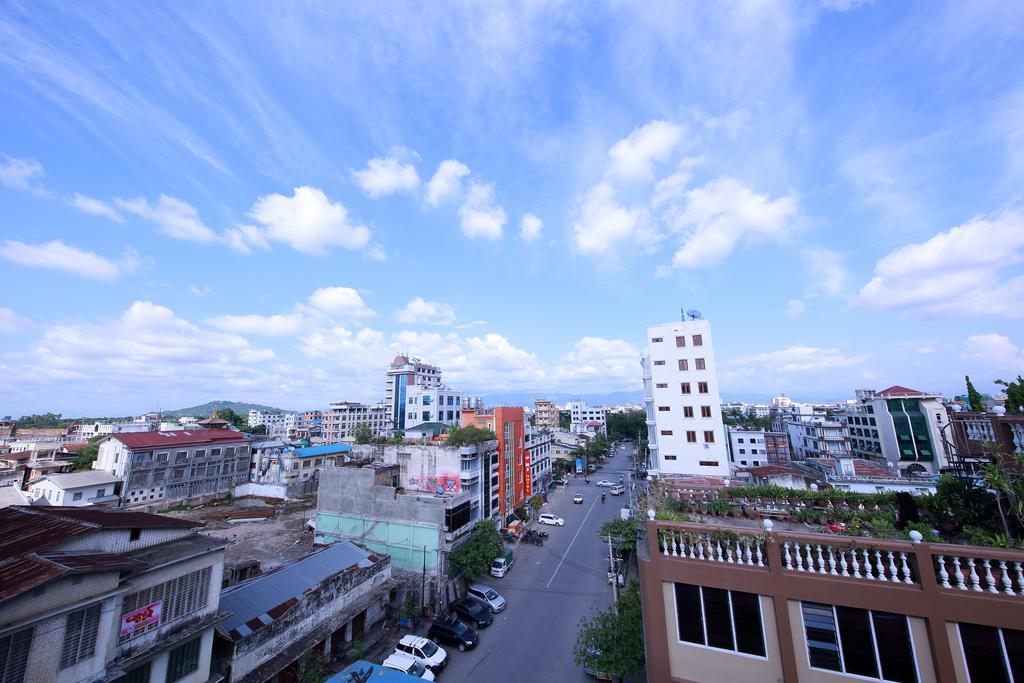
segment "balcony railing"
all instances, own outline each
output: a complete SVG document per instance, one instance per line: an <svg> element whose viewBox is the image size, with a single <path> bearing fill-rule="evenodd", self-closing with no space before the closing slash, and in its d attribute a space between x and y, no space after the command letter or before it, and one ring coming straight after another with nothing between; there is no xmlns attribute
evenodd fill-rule
<svg viewBox="0 0 1024 683"><path fill-rule="evenodd" d="M940 592L986 593L1024 601L1024 552L994 548L791 532L768 533L752 528L658 521L648 524L648 533L656 532L654 547L664 561L723 565L758 572L778 572L790 576L803 575L922 588L923 581L934 584Z"/></svg>

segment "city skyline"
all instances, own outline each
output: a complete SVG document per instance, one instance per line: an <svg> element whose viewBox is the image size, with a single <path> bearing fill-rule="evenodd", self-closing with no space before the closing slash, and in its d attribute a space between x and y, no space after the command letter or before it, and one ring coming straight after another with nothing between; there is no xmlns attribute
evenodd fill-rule
<svg viewBox="0 0 1024 683"><path fill-rule="evenodd" d="M7 285L0 309L0 413L116 414L224 398L296 409L383 398L383 369L399 350L444 368L446 383L468 394L642 392L639 357L646 327L678 319L680 309L699 308L714 325L722 394L852 398L854 389L902 385L954 396L968 373L980 391L996 393L992 380L1024 373L1024 209L1024 74L1005 66L1021 62L1024 10L1020 5L943 6L832 1L726 9L675 5L577 10L568 6L393 7L386 19L358 8L279 8L230 4L189 8L75 5L13 7L0 21L0 97L7 124L0 132L0 265Z"/></svg>

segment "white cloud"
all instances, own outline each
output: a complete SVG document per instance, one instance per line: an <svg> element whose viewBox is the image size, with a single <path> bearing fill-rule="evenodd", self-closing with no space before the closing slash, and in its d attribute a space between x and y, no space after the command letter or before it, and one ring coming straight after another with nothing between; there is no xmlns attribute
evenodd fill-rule
<svg viewBox="0 0 1024 683"><path fill-rule="evenodd" d="M473 181L459 210L460 222L462 232L469 238L481 238L491 240L501 239L506 216L504 209L494 204L494 184L484 184Z"/></svg>
<svg viewBox="0 0 1024 683"><path fill-rule="evenodd" d="M67 244L59 240L41 244L28 244L8 239L0 249L0 257L24 266L59 270L90 279L105 281L112 281L124 274L135 272L139 265L139 259L133 250L128 249L119 261L113 261L94 253Z"/></svg>
<svg viewBox="0 0 1024 683"><path fill-rule="evenodd" d="M428 184L425 199L428 205L435 207L450 200L457 198L462 192L462 179L470 174L470 168L457 160L451 159L442 161Z"/></svg>
<svg viewBox="0 0 1024 683"><path fill-rule="evenodd" d="M936 235L924 242L906 245L891 252L876 263L873 277L861 290L855 302L859 306L872 309L904 309L927 313L954 315L989 315L1011 317L1024 317L1024 277L1007 277L1000 270L1024 261L1024 212L1007 209L989 217L977 217Z"/></svg>
<svg viewBox="0 0 1024 683"><path fill-rule="evenodd" d="M377 314L367 307L358 291L347 287L329 287L315 290L309 298L309 304L315 309L338 319L357 319L373 317Z"/></svg>
<svg viewBox="0 0 1024 683"><path fill-rule="evenodd" d="M786 315L791 318L798 317L804 313L806 309L806 306L804 302L799 300L790 300L787 304L785 310Z"/></svg>
<svg viewBox="0 0 1024 683"><path fill-rule="evenodd" d="M26 327L31 325L30 321L14 313L12 309L4 307L0 307L0 334L12 334L23 331Z"/></svg>
<svg viewBox="0 0 1024 683"><path fill-rule="evenodd" d="M295 314L279 314L267 316L251 314L253 315L225 315L217 316L208 320L208 324L226 331L241 334L251 334L267 336L295 336L302 328L303 319L301 315Z"/></svg>
<svg viewBox="0 0 1024 683"><path fill-rule="evenodd" d="M40 183L45 173L42 164L34 159L17 159L3 154L3 161L0 165L0 185L16 190L30 192L43 195L48 193Z"/></svg>
<svg viewBox="0 0 1024 683"><path fill-rule="evenodd" d="M658 120L654 120L644 126L634 129L628 137L616 143L609 151L610 163L607 173L622 180L647 181L653 177L655 163L667 161L673 150L682 142L685 129L681 126Z"/></svg>
<svg viewBox="0 0 1024 683"><path fill-rule="evenodd" d="M609 182L603 181L594 185L580 201L577 210L577 218L573 228L576 247L580 252L588 254L601 254L610 251L619 243L634 237L642 231L642 226L646 219L646 213L640 208L628 208L618 203L615 190Z"/></svg>
<svg viewBox="0 0 1024 683"><path fill-rule="evenodd" d="M543 223L541 219L532 213L527 213L522 216L520 223L520 238L527 242L532 242L539 238L542 229Z"/></svg>
<svg viewBox="0 0 1024 683"><path fill-rule="evenodd" d="M66 198L67 203L80 211L89 214L104 217L117 222L123 222L123 218L117 210L107 202L77 193Z"/></svg>
<svg viewBox="0 0 1024 683"><path fill-rule="evenodd" d="M206 243L214 241L217 235L201 221L195 208L186 202L177 198L161 194L155 204L150 204L145 198L139 197L128 200L115 198L115 204L123 210L139 216L156 224L160 232L177 239Z"/></svg>
<svg viewBox="0 0 1024 683"><path fill-rule="evenodd" d="M364 260L380 262L387 260L387 254L381 245L377 244L372 244L364 250L363 254Z"/></svg>
<svg viewBox="0 0 1024 683"><path fill-rule="evenodd" d="M251 216L265 228L264 236L267 240L286 243L299 252L314 255L321 255L334 246L355 250L362 249L369 243L371 235L369 229L351 222L346 208L340 203L331 202L320 189L304 186L295 188L293 196L273 194L259 198L252 207Z"/></svg>
<svg viewBox="0 0 1024 683"><path fill-rule="evenodd" d="M673 228L682 232L684 241L672 259L673 266L679 268L693 268L715 265L725 260L739 244L761 240L781 240L788 236L791 222L797 211L796 197L786 196L772 200L766 195L759 195L735 179L726 177L717 179L686 193L686 209L674 220Z"/></svg>
<svg viewBox="0 0 1024 683"><path fill-rule="evenodd" d="M623 340L588 337L581 338L563 358L553 374L554 381L561 385L593 390L636 390L640 385L641 371L639 350L631 344Z"/></svg>
<svg viewBox="0 0 1024 683"><path fill-rule="evenodd" d="M831 369L856 365L864 360L864 356L847 357L837 348L824 348L796 345L777 351L733 358L724 364L727 368L727 374L736 372L799 373Z"/></svg>
<svg viewBox="0 0 1024 683"><path fill-rule="evenodd" d="M657 182L651 202L652 208L657 208L669 202L678 200L684 196L686 188L692 178L692 172L688 169L684 169L676 172L666 177L661 179Z"/></svg>
<svg viewBox="0 0 1024 683"><path fill-rule="evenodd" d="M352 176L359 187L369 196L375 199L384 196L400 192L412 192L419 186L420 180L414 165L404 163L394 156L372 158L365 169L357 171L352 171Z"/></svg>
<svg viewBox="0 0 1024 683"><path fill-rule="evenodd" d="M1024 348L1019 347L1006 336L995 333L968 336L965 341L962 356L965 360L973 361L986 367L1001 371L1008 371L1012 373L1024 373Z"/></svg>
<svg viewBox="0 0 1024 683"><path fill-rule="evenodd" d="M189 288L189 292L194 296L198 297L202 297L209 296L213 291L211 287L207 286L203 286L191 285Z"/></svg>
<svg viewBox="0 0 1024 683"><path fill-rule="evenodd" d="M455 333L441 334L433 332L402 331L391 336L391 351L403 351L419 357L443 360L446 381L469 391L499 391L520 388L535 388L545 381L547 374L536 355L516 346L506 336L491 333L476 337L464 338Z"/></svg>
<svg viewBox="0 0 1024 683"><path fill-rule="evenodd" d="M239 225L233 228L228 228L223 231L222 235L229 248L239 253L246 254L250 254L253 248L265 251L269 250L270 246L263 232L259 228L249 225Z"/></svg>
<svg viewBox="0 0 1024 683"><path fill-rule="evenodd" d="M420 297L416 297L408 302L404 308L394 313L394 320L400 323L409 324L450 325L456 320L455 308L448 304L437 302L427 301Z"/></svg>
<svg viewBox="0 0 1024 683"><path fill-rule="evenodd" d="M481 320L476 320L454 326L457 329L468 329L474 327L482 326L487 324L487 321Z"/></svg>
<svg viewBox="0 0 1024 683"><path fill-rule="evenodd" d="M823 247L811 247L804 250L803 255L806 261L812 280L812 292L834 296L840 294L844 289L846 282L846 273L841 255L833 250Z"/></svg>

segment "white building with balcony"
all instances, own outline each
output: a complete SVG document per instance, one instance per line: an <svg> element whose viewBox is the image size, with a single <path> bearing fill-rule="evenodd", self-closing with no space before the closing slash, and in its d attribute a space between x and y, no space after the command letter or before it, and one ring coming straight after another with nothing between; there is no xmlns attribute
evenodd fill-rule
<svg viewBox="0 0 1024 683"><path fill-rule="evenodd" d="M248 427L266 426L267 434L270 438L284 438L299 425L302 417L296 413L264 411L251 409L248 414Z"/></svg>
<svg viewBox="0 0 1024 683"><path fill-rule="evenodd" d="M582 433L605 434L608 410L606 406L590 406L584 401L570 401L567 406L570 413L570 433Z"/></svg>
<svg viewBox="0 0 1024 683"><path fill-rule="evenodd" d="M370 404L342 401L330 403L328 410L322 413L322 434L325 441L329 443L336 443L346 439L354 438L355 428L360 425L365 425L369 427L374 436L383 437L390 435L392 428L390 409L386 403Z"/></svg>
<svg viewBox="0 0 1024 683"><path fill-rule="evenodd" d="M62 506L116 505L119 499L118 495L121 479L111 473L101 470L49 474L29 483L29 495L34 503Z"/></svg>
<svg viewBox="0 0 1024 683"><path fill-rule="evenodd" d="M701 318L647 327L648 348L642 359L648 431L652 474L676 474L729 476L729 463L710 322Z"/></svg>

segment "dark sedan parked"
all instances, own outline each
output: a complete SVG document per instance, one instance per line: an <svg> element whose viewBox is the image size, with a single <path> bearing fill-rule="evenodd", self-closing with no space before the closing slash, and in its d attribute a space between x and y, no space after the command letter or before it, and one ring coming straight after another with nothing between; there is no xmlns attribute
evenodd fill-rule
<svg viewBox="0 0 1024 683"><path fill-rule="evenodd" d="M450 604L450 610L477 628L483 628L488 626L492 623L493 619L489 606L475 598L468 596L455 601Z"/></svg>
<svg viewBox="0 0 1024 683"><path fill-rule="evenodd" d="M427 634L428 638L437 642L457 647L459 651L464 651L474 648L478 642L478 634L476 630L459 621L457 617L452 615L434 622Z"/></svg>

